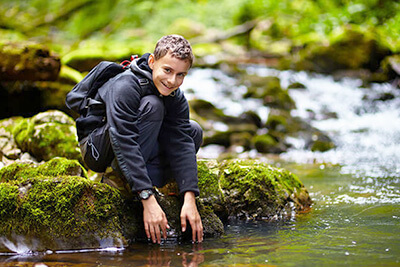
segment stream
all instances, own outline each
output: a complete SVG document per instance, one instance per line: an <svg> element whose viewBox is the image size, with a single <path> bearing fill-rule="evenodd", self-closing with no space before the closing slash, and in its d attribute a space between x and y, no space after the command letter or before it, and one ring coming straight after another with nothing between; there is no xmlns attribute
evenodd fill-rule
<svg viewBox="0 0 400 267"><path fill-rule="evenodd" d="M272 222L250 222L230 221L226 228L226 233L222 238L207 239L201 244L172 244L152 245L138 243L124 249L108 248L96 250L32 252L22 244L13 244L15 253L0 254L0 265L5 266L199 266L400 266L400 91L389 84L374 84L366 88L362 87L362 81L355 79L342 79L337 81L333 77L302 72L282 71L256 66L245 66L246 71L251 74L280 77L283 88L296 81L305 85L306 89L291 89L290 94L298 106L291 114L306 119L313 126L328 133L337 145L335 149L325 152L312 152L304 150L302 140L292 138L288 141L294 147L277 158L263 158L269 163L289 169L299 177L309 191L314 203L311 211L299 214L291 220ZM244 100L240 98L247 88L236 84L236 80L219 70L203 69L194 69L186 78L183 89L188 99L197 97L210 101L230 115L236 116L247 110L256 110L262 120L266 120L269 110L254 99ZM199 157L215 158L222 149L216 146L206 146L199 151ZM253 150L245 156L258 156ZM214 125L223 129L224 125Z"/></svg>

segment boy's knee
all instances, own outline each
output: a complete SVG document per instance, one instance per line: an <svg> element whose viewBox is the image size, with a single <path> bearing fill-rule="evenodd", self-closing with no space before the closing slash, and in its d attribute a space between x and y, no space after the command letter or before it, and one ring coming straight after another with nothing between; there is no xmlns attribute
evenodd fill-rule
<svg viewBox="0 0 400 267"><path fill-rule="evenodd" d="M140 111L140 116L142 120L158 121L163 120L164 114L165 114L165 110L163 100L158 97L153 95L149 95L147 96L146 96L141 99L139 111Z"/></svg>

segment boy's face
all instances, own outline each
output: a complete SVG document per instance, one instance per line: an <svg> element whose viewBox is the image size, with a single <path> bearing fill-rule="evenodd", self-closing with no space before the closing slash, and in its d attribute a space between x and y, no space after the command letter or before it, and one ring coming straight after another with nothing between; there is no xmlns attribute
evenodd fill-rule
<svg viewBox="0 0 400 267"><path fill-rule="evenodd" d="M153 71L152 75L154 83L160 94L164 96L168 96L169 95L181 86L190 68L190 64L188 60L182 60L171 56L169 52L166 55L158 60L155 60L154 56L150 55L148 62L149 66Z"/></svg>

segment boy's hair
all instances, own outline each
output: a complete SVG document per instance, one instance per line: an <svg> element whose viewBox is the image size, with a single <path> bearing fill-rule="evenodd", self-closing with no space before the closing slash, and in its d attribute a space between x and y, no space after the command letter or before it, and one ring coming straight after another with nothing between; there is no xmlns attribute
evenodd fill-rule
<svg viewBox="0 0 400 267"><path fill-rule="evenodd" d="M163 57L169 52L170 52L172 56L182 60L188 60L190 64L190 68L193 65L194 58L191 46L189 42L183 37L179 35L171 35L163 36L157 43L153 55L154 53L155 60L158 60Z"/></svg>

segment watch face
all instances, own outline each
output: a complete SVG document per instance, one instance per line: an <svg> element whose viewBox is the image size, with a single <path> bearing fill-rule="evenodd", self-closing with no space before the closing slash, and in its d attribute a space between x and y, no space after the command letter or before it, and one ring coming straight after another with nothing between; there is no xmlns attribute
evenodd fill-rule
<svg viewBox="0 0 400 267"><path fill-rule="evenodd" d="M151 190L144 190L140 192L140 198L145 200L149 198L152 194Z"/></svg>

